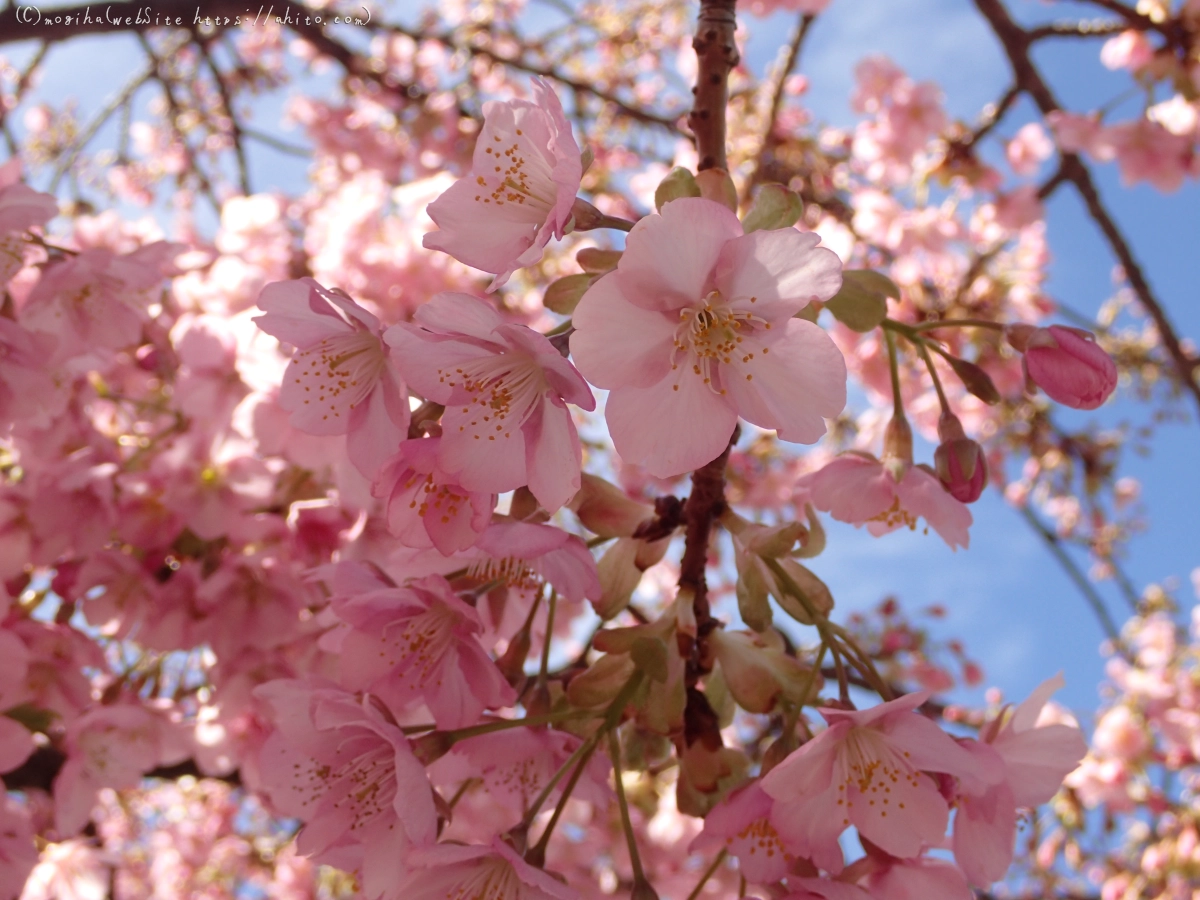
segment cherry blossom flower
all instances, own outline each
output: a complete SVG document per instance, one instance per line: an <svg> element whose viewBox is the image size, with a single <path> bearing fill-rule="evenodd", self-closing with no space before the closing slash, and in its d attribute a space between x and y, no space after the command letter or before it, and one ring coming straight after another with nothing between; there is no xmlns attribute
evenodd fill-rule
<svg viewBox="0 0 1200 900"><path fill-rule="evenodd" d="M630 233L617 270L595 281L575 309L570 350L581 371L594 386L611 390L605 414L614 443L622 457L663 478L701 467L725 450L739 415L787 440L814 443L825 432L823 417L837 416L845 405L845 360L822 328L794 316L813 299L829 299L841 287L840 262L833 252L819 247L819 236L790 229L744 233L736 216L721 204L701 198L684 198L665 205L660 215L643 218Z"/></svg>
<svg viewBox="0 0 1200 900"><path fill-rule="evenodd" d="M562 238L567 231L583 172L580 151L556 94L542 79L533 79L533 100L490 101L484 104L484 123L477 140L470 174L460 179L428 207L428 213L441 230L424 235L424 247L445 252L462 262L495 275L490 290L503 286L516 269L538 263L550 238Z"/></svg>
<svg viewBox="0 0 1200 900"><path fill-rule="evenodd" d="M1019 707L1005 710L981 729L979 742L966 741L962 744L980 763L986 774L983 779L965 779L960 789L954 832L954 849L957 862L973 885L984 887L1001 878L1012 862L1017 807L1034 807L1049 800L1088 751L1079 728L1065 723L1039 724L1039 717L1050 695L1065 684L1061 674L1043 683Z"/></svg>
<svg viewBox="0 0 1200 900"><path fill-rule="evenodd" d="M398 711L416 700L424 700L440 728L458 728L476 723L483 710L513 704L516 696L476 637L484 630L477 611L458 597L441 576L430 576L398 588L380 582L378 588L354 595L333 597L331 607L335 615L349 627L330 636L323 646L340 651L341 678L348 688L373 692Z"/></svg>
<svg viewBox="0 0 1200 900"><path fill-rule="evenodd" d="M106 249L89 249L49 267L32 291L20 313L19 321L30 329L55 335L60 340L60 350L82 355L93 349L119 350L139 342L143 324L148 318L146 308L154 299L171 261L184 248L177 244L159 242L142 247L130 254L118 255Z"/></svg>
<svg viewBox="0 0 1200 900"><path fill-rule="evenodd" d="M469 491L504 492L526 485L549 512L559 509L580 488L581 447L567 401L590 411L596 402L583 379L544 336L523 325L506 323L490 304L465 294L441 293L416 311L413 322L391 326L384 338L395 349L402 373L420 394L446 407L438 464Z"/></svg>
<svg viewBox="0 0 1200 900"><path fill-rule="evenodd" d="M509 816L507 823L492 815L487 827L499 830L518 822L541 792L582 743L582 739L562 731L544 728L514 728L489 734L479 735L456 742L452 751L432 765L431 774L437 783L462 783L472 778L481 779L488 796L505 808ZM583 775L571 796L603 809L608 803L612 793L608 783L610 767L602 756L591 756ZM554 804L562 792L560 783L547 797L547 803Z"/></svg>
<svg viewBox="0 0 1200 900"><path fill-rule="evenodd" d="M297 817L306 822L297 839L298 851L319 861L362 870L364 894L369 898L402 896L390 892L401 876L407 848L432 843L436 833L436 815L432 791L421 763L415 758L402 731L378 710L370 698L360 699L321 681L284 680L265 683L254 692L275 708L277 730L262 748L264 786L280 813Z"/></svg>
<svg viewBox="0 0 1200 900"><path fill-rule="evenodd" d="M104 787L123 789L137 787L144 773L159 765L176 763L188 756L188 749L182 738L165 719L140 704L124 703L116 705L93 707L68 725L65 743L67 759L53 782L57 831L64 837L76 834L88 821L99 790Z"/></svg>
<svg viewBox="0 0 1200 900"><path fill-rule="evenodd" d="M529 585L533 580L547 582L564 597L574 602L600 599L600 585L595 562L583 541L578 537L549 525L525 522L493 522L476 543L476 550L485 556L470 566L470 573L477 579L503 580L511 586Z"/></svg>
<svg viewBox="0 0 1200 900"><path fill-rule="evenodd" d="M789 878L788 886L795 889L781 900L872 900L873 896L856 885L824 878Z"/></svg>
<svg viewBox="0 0 1200 900"><path fill-rule="evenodd" d="M755 781L731 794L712 809L704 818L704 830L692 843L689 850L708 854L721 848L738 859L740 871L749 882L764 884L777 882L787 875L795 861L804 854L806 847L801 843L784 839L771 820L776 801L763 790L761 782Z"/></svg>
<svg viewBox="0 0 1200 900"><path fill-rule="evenodd" d="M529 865L501 841L495 840L490 847L443 844L414 851L409 857L410 873L396 887L391 896L405 900L465 900L476 897L492 900L579 900L579 893L546 873Z"/></svg>
<svg viewBox="0 0 1200 900"><path fill-rule="evenodd" d="M16 182L0 186L0 235L16 232L24 232L32 227L44 225L58 214L58 201L50 194L39 192L20 182Z"/></svg>
<svg viewBox="0 0 1200 900"><path fill-rule="evenodd" d="M952 548L969 546L968 529L974 519L965 505L946 491L936 476L920 466L909 466L898 481L885 465L871 455L849 452L837 457L817 472L803 479L810 492L811 501L817 509L831 513L835 519L860 526L866 524L871 535L880 536L903 526L915 529L921 516Z"/></svg>
<svg viewBox="0 0 1200 900"><path fill-rule="evenodd" d="M392 357L382 340L383 329L378 319L341 292L327 289L310 279L271 283L264 288L258 304L265 314L253 320L263 331L298 348L286 370L279 397L280 404L291 413L291 424L301 431L318 435L347 434L347 452L353 464L370 479L407 436L410 415L406 388L396 374Z"/></svg>
<svg viewBox="0 0 1200 900"><path fill-rule="evenodd" d="M382 469L373 490L375 495L385 499L389 531L407 546L417 548L433 546L446 556L473 546L489 523L497 500L497 494L466 490L439 469L437 460L441 437L403 441L398 452Z"/></svg>
<svg viewBox="0 0 1200 900"><path fill-rule="evenodd" d="M933 722L912 712L930 696L925 692L910 694L864 711L820 710L830 727L798 749L763 778L762 787L778 803L772 821L785 840L794 843L821 868L836 873L842 869L842 857L837 838L847 826L854 825L861 836L895 857L915 857L923 846L940 842L945 832L950 810L929 771L965 777L980 777L979 763Z"/></svg>

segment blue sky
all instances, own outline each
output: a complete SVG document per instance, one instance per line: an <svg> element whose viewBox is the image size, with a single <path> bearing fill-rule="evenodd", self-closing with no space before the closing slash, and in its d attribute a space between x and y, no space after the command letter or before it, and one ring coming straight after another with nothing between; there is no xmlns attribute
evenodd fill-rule
<svg viewBox="0 0 1200 900"><path fill-rule="evenodd" d="M969 654L983 665L988 680L1016 699L1057 670L1065 671L1068 684L1060 699L1078 710L1093 706L1104 665L1096 650L1102 634L1079 595L1022 520L992 491L976 504L971 550L953 553L934 535L902 532L877 540L849 527L830 522L828 551L813 566L834 591L841 612L871 607L893 593L911 610L937 603L950 611L938 634L964 638ZM1011 79L1006 59L971 4L961 0L835 0L809 33L800 68L811 80L806 100L818 120L844 126L854 122L848 104L855 62L872 53L887 54L917 79L933 79L944 86L950 114L972 121L983 104L999 96ZM1192 415L1192 423L1165 426L1158 435L1151 459L1127 458L1125 472L1141 479L1151 528L1131 546L1126 565L1137 586L1171 577L1181 581L1179 595L1186 606L1193 601L1188 575L1200 562L1200 480L1195 473L1200 435ZM1200 336L1200 253L1200 190L1193 180L1175 195L1164 196L1147 187L1122 189L1113 166L1096 166L1095 173L1102 192L1183 336ZM1075 196L1064 188L1048 204L1052 253L1049 292L1072 308L1091 314L1110 295L1112 258ZM53 50L37 95L49 98L78 97L82 110L95 110L124 83L137 50L132 37L81 38ZM1112 99L1129 83L1098 65L1099 40L1049 43L1036 57L1060 98L1072 108L1088 109ZM255 188L296 190L304 181L305 162L254 147L249 155ZM748 19L752 35L744 56L760 72L790 30L792 16L778 14L767 20ZM1015 16L1027 21L1069 15L1075 5L1009 0ZM1147 410L1119 399L1096 414L1106 426L1147 420ZM278 122L282 97L260 103L256 113L259 128ZM998 132L1004 137L1033 116L1033 109L1025 103ZM299 83L310 92L327 90L335 78L317 73ZM19 66L32 52L29 46L11 45L3 51ZM1122 605L1111 586L1100 585L1119 621ZM396 5L408 20L414 4ZM292 130L287 138L303 144L303 136ZM980 700L978 691L960 699Z"/></svg>

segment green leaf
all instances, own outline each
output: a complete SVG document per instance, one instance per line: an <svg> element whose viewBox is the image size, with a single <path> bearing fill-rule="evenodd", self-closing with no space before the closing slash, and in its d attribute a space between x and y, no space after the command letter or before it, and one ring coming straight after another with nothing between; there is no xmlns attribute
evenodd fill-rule
<svg viewBox="0 0 1200 900"><path fill-rule="evenodd" d="M887 297L899 299L900 291L891 279L877 272L869 270L843 270L843 288L824 305L838 320L853 330L862 333L868 332L879 326L887 316Z"/></svg>
<svg viewBox="0 0 1200 900"><path fill-rule="evenodd" d="M583 295L591 285L594 276L584 273L564 277L555 281L547 288L543 301L546 308L561 315L571 315Z"/></svg>
<svg viewBox="0 0 1200 900"><path fill-rule="evenodd" d="M759 230L773 230L791 227L798 221L803 211L803 203L796 193L779 184L766 184L760 188L743 222L744 232L749 233Z"/></svg>

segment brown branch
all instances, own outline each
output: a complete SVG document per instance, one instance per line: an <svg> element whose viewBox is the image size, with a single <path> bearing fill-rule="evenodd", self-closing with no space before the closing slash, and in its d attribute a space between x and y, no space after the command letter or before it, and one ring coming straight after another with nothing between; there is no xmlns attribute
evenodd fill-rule
<svg viewBox="0 0 1200 900"><path fill-rule="evenodd" d="M1191 357L1185 350L1165 310L1154 294L1126 239L1104 206L1087 167L1077 154L1063 152L1061 156L1060 171L1064 179L1073 183L1084 201L1090 216L1102 232L1142 307L1154 322L1165 350L1172 360L1182 387L1190 393L1200 412L1200 385L1195 378L1200 361ZM1044 116L1061 109L1051 90L1029 58L1031 34L1015 23L1000 0L973 0L976 6L988 21L1008 56L1017 83L1034 101ZM1110 4L1093 1L1108 8L1113 6L1128 10L1117 3Z"/></svg>
<svg viewBox="0 0 1200 900"><path fill-rule="evenodd" d="M771 104L762 131L759 148L753 171L744 184L742 201L747 201L753 188L758 182L767 156L774 148L774 130L782 104L786 83L798 63L801 49L815 16L811 14L802 14L793 33L784 65L778 73L773 89Z"/></svg>
<svg viewBox="0 0 1200 900"><path fill-rule="evenodd" d="M728 74L741 61L734 38L736 26L736 0L702 0L693 44L698 60L698 73L693 110L688 117L688 124L697 140L698 171L714 168L727 169L726 144L726 110L728 102Z"/></svg>
<svg viewBox="0 0 1200 900"><path fill-rule="evenodd" d="M1059 22L1038 26L1029 30L1028 34L1031 41L1036 41L1048 38L1090 38L1110 35L1124 31L1131 27L1127 23L1110 20L1083 21Z"/></svg>
<svg viewBox="0 0 1200 900"><path fill-rule="evenodd" d="M458 41L452 33L430 34L396 25L388 25L387 30L393 33L404 35L418 41L425 40L434 40L454 50L462 51L474 57L481 57L507 67L551 80L571 89L578 94L586 94L614 107L621 115L640 122L664 128L676 134L682 133L678 117L673 118L637 107L610 92L579 79L574 78L549 65L541 66L520 58L506 56L471 42Z"/></svg>

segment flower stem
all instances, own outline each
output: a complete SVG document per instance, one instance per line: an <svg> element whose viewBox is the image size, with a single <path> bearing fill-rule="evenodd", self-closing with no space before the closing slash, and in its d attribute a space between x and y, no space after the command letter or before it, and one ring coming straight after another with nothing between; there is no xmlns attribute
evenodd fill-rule
<svg viewBox="0 0 1200 900"><path fill-rule="evenodd" d="M615 786L623 829L626 837L635 883L646 881L629 812L628 804L623 784L620 757L620 745L616 729L612 728L607 731L609 753L613 768Z"/></svg>
<svg viewBox="0 0 1200 900"><path fill-rule="evenodd" d="M722 848L713 861L705 871L696 885L688 895L687 900L697 900L705 885L715 873L727 855L727 850Z"/></svg>
<svg viewBox="0 0 1200 900"><path fill-rule="evenodd" d="M884 327L883 331L887 344L890 374L892 385L894 412L894 418L899 419L904 419L904 407L901 392L897 353L893 329Z"/></svg>

